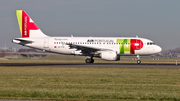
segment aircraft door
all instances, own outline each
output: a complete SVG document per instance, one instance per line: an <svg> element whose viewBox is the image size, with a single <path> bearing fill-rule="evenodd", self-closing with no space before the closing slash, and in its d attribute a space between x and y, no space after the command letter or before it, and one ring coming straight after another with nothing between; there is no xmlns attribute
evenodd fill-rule
<svg viewBox="0 0 180 101"><path fill-rule="evenodd" d="M136 41L135 45L136 49L140 49L140 43L138 39L136 39Z"/></svg>
<svg viewBox="0 0 180 101"><path fill-rule="evenodd" d="M141 40L137 39L136 40L135 48L138 50L140 50L143 46L143 44Z"/></svg>
<svg viewBox="0 0 180 101"><path fill-rule="evenodd" d="M139 39L131 39L131 54L135 54L135 50L140 50L143 46L143 42Z"/></svg>
<svg viewBox="0 0 180 101"><path fill-rule="evenodd" d="M49 39L48 38L44 38L44 48L49 48Z"/></svg>

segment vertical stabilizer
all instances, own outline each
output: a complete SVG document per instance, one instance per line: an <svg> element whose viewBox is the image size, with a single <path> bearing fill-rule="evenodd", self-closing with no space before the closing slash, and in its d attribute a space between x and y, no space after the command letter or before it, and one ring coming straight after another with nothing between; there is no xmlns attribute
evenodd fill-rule
<svg viewBox="0 0 180 101"><path fill-rule="evenodd" d="M46 37L48 36L44 34L33 21L27 14L25 11L21 10L16 10L17 19L18 21L21 34L22 38L37 37Z"/></svg>

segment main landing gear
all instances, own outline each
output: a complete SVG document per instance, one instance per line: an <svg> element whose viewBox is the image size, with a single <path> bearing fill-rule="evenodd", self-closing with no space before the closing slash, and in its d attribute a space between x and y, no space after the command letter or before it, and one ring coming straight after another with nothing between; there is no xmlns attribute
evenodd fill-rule
<svg viewBox="0 0 180 101"><path fill-rule="evenodd" d="M92 58L88 58L84 61L87 63L94 63L94 59L91 57Z"/></svg>
<svg viewBox="0 0 180 101"><path fill-rule="evenodd" d="M140 57L141 56L137 55L138 61L137 59L137 64L140 64L141 62Z"/></svg>

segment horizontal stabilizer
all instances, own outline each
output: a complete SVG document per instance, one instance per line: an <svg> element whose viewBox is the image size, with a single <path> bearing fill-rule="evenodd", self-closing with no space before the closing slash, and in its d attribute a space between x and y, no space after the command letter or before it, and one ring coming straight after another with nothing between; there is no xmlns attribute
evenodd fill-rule
<svg viewBox="0 0 180 101"><path fill-rule="evenodd" d="M19 38L11 40L15 43L25 43L23 44L33 43L34 41L24 38Z"/></svg>

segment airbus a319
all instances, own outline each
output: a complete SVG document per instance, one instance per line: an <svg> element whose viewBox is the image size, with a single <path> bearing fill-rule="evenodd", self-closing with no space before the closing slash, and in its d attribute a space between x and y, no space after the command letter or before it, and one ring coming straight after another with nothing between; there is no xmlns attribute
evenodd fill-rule
<svg viewBox="0 0 180 101"><path fill-rule="evenodd" d="M94 63L94 61L93 57L97 57L103 59L101 60L116 61L120 60L121 55L122 56L137 56L138 59L137 62L139 64L141 63L140 59L140 55L150 55L155 54L161 52L161 47L157 45L152 41L148 39L135 37L72 37L74 36L68 37L52 37L45 35L33 21L27 14L25 11L21 10L16 10L17 19L18 21L21 34L22 37L13 39L12 42L18 44L29 47L45 51L61 54L70 55L75 55L86 56L90 57L85 60L86 63Z"/></svg>

